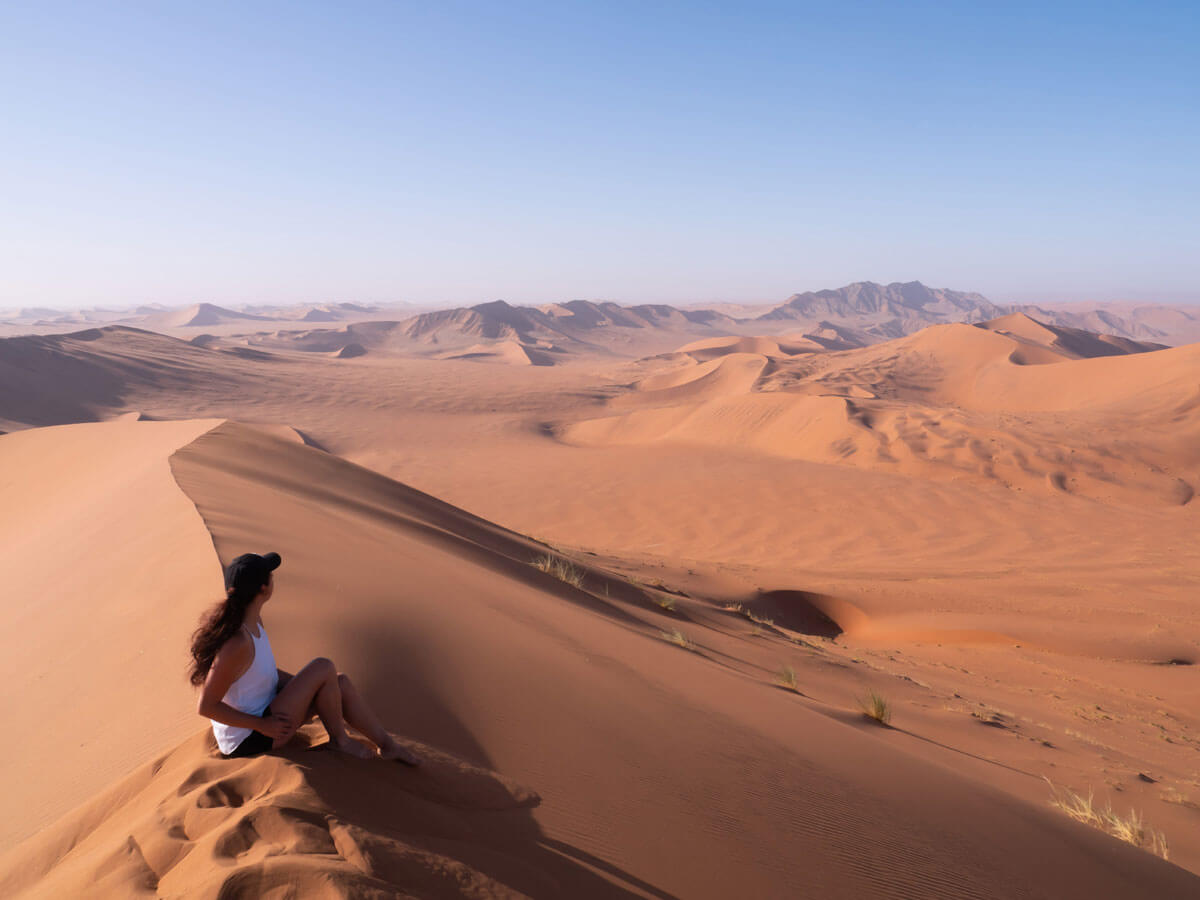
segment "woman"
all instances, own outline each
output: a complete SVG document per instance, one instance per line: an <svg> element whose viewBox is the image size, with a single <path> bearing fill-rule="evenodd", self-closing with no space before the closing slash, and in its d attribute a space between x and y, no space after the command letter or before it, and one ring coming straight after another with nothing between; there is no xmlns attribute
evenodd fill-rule
<svg viewBox="0 0 1200 900"><path fill-rule="evenodd" d="M253 756L284 746L293 736L300 725L319 715L335 748L354 757L392 759L417 766L418 760L390 736L363 700L348 677L338 672L329 658L315 658L294 675L277 669L261 618L261 610L273 595L273 571L282 563L278 553L250 554L236 557L225 571L227 598L215 608L193 635L191 682L202 689L197 712L211 720L218 747L227 758ZM346 732L347 722L377 746L375 753Z"/></svg>

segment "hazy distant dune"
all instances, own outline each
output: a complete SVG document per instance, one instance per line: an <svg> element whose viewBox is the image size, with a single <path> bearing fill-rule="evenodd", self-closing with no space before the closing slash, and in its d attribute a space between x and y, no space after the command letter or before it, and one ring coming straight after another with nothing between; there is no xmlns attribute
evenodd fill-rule
<svg viewBox="0 0 1200 900"><path fill-rule="evenodd" d="M157 389L184 389L196 379L222 380L220 366L213 366L210 352L165 335L119 326L109 326L62 335L34 336L0 339L0 422L23 426L92 421L121 405L129 388L146 384Z"/></svg>
<svg viewBox="0 0 1200 900"><path fill-rule="evenodd" d="M204 327L245 322L266 322L273 321L271 317L234 311L209 303L200 303L180 310L175 310L149 314L141 324L148 328L183 328Z"/></svg>

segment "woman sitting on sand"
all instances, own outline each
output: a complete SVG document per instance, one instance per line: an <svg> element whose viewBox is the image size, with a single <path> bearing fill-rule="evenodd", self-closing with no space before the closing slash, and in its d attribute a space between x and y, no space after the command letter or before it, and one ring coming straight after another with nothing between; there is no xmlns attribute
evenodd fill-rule
<svg viewBox="0 0 1200 900"><path fill-rule="evenodd" d="M294 675L276 668L273 653L261 619L261 609L273 595L273 572L282 562L278 553L241 555L232 561L225 573L227 598L215 608L193 635L191 683L202 688L197 713L210 719L219 749L227 758L255 756L283 746L291 739L300 725L319 715L335 748L356 757L393 759L415 766L419 760L394 740L359 695L352 682L326 658L315 658ZM376 753L346 733L347 722L378 746Z"/></svg>

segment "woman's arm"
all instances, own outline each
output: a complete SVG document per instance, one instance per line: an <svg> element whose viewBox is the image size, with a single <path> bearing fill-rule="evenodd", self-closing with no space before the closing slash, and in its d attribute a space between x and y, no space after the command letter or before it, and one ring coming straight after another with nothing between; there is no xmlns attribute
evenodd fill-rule
<svg viewBox="0 0 1200 900"><path fill-rule="evenodd" d="M263 718L245 713L222 701L230 687L249 667L253 661L254 651L252 642L240 632L229 639L218 652L208 673L196 708L199 715L235 727L258 729L264 722Z"/></svg>

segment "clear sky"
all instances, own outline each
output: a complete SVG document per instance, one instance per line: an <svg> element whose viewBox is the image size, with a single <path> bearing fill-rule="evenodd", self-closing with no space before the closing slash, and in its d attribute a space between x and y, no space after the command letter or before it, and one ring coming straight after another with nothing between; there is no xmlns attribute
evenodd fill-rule
<svg viewBox="0 0 1200 900"><path fill-rule="evenodd" d="M61 3L13 1L0 7L0 307L359 300L452 303L600 298L629 302L779 302L792 292L862 281L921 280L934 286L980 291L997 300L1200 300L1200 3L910 2L591 2Z"/></svg>

